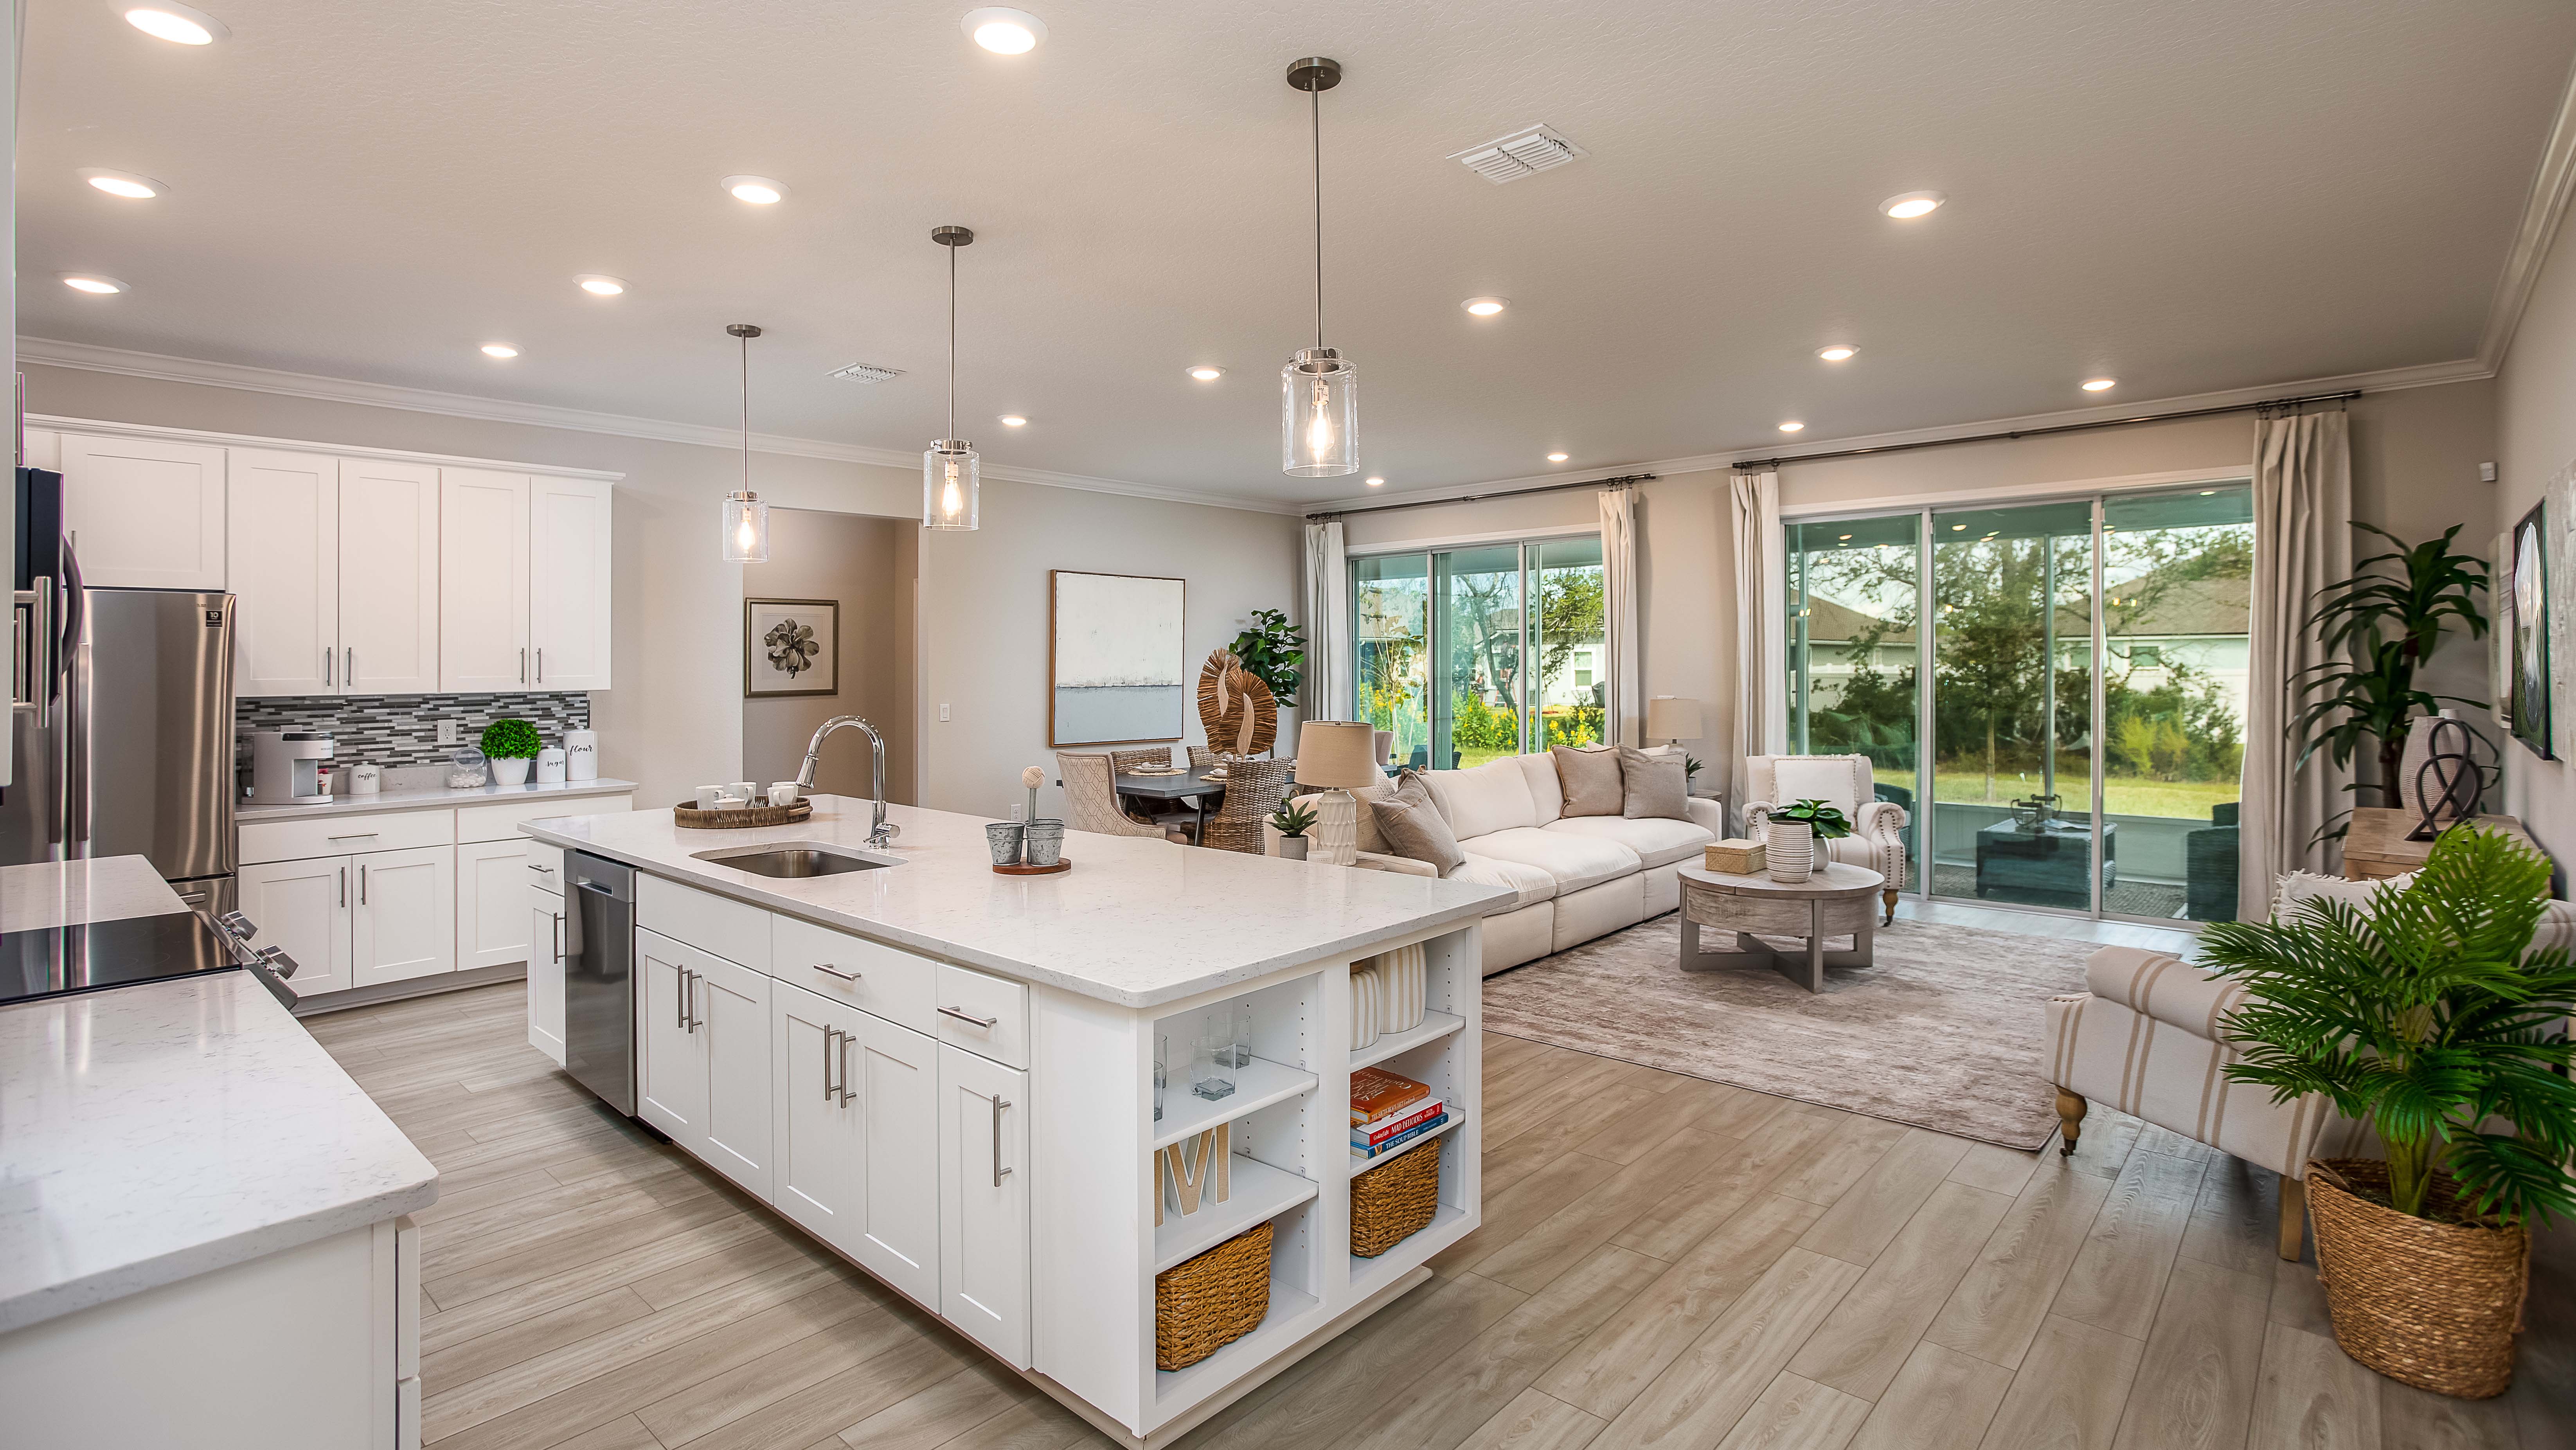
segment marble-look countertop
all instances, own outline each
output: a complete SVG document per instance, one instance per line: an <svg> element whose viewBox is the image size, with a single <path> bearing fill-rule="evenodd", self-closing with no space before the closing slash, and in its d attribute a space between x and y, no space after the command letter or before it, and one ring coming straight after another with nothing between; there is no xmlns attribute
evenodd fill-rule
<svg viewBox="0 0 2576 1450"><path fill-rule="evenodd" d="M0 1007L0 1333L424 1208L437 1198L437 1171L302 1026L250 974L233 970ZM91 909L74 921L158 913L125 909L149 896L123 877L148 862L127 858L0 871L0 911L85 900ZM58 872L70 879L49 896L24 883L21 873ZM184 909L164 885L170 910Z"/></svg>
<svg viewBox="0 0 2576 1450"><path fill-rule="evenodd" d="M637 787L634 781L604 778L589 781L554 784L491 785L463 788L437 788L382 792L372 795L335 795L319 804L258 804L245 800L236 807L237 824L382 811L402 811L446 807L465 807L518 802L534 799L563 799L632 793Z"/></svg>
<svg viewBox="0 0 2576 1450"><path fill-rule="evenodd" d="M1048 876L1002 876L991 871L983 818L895 805L888 817L901 827L893 867L808 879L773 879L693 858L695 852L812 840L864 851L872 807L866 799L817 795L814 816L803 824L757 829L690 830L677 827L669 810L531 821L521 828L542 841L622 861L657 876L909 949L1134 1008L1153 1006L1421 929L1474 919L1509 892L1484 885L1177 845L1157 838L1067 833L1063 850L1073 869Z"/></svg>
<svg viewBox="0 0 2576 1450"><path fill-rule="evenodd" d="M182 912L189 909L146 858L138 855L0 867L0 932L49 929L58 926ZM7 1122L0 1119L0 1133L6 1132Z"/></svg>

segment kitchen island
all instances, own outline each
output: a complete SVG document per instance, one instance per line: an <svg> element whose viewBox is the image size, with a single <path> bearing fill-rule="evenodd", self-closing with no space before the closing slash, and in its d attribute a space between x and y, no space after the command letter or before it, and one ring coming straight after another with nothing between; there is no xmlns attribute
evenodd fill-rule
<svg viewBox="0 0 2576 1450"><path fill-rule="evenodd" d="M896 806L891 846L869 850L870 802L822 795L808 823L751 830L680 830L668 811L538 820L522 828L539 841L634 871L633 1015L637 1115L848 1258L934 1312L1124 1444L1162 1445L1428 1276L1424 1261L1479 1225L1480 916L1503 893L1483 886L1079 833L1066 837L1070 872L1033 878L992 872L981 818ZM1437 1203L1423 1228L1368 1258L1351 1254L1353 1178L1405 1155L1360 1160L1348 1149L1349 1074L1372 1064L1427 1084L1450 1109L1445 1129L1406 1150L1436 1157ZM1270 1239L1266 1313L1242 1336L1180 1369L1157 1369L1156 1275L1265 1226ZM1419 1024L1353 1047L1352 965L1419 945L1428 1006ZM787 879L717 860L788 843L818 846L860 869ZM1201 1039L1249 1042L1245 1061L1209 1074L1232 1086L1194 1092L1193 1051ZM580 857L566 856L566 898L585 889ZM1213 1179L1197 1153L1220 1145L1230 1151Z"/></svg>

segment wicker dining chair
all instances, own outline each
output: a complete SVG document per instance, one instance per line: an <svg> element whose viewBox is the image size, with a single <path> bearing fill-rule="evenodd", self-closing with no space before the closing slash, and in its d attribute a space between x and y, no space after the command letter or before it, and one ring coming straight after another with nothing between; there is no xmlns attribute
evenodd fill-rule
<svg viewBox="0 0 2576 1450"><path fill-rule="evenodd" d="M1120 774L1130 773L1138 767L1166 768L1172 764L1169 746L1147 749L1113 750L1109 752L1115 771Z"/></svg>
<svg viewBox="0 0 2576 1450"><path fill-rule="evenodd" d="M1194 836L1196 812L1186 803L1175 801L1148 804L1140 801L1130 806L1130 813L1140 809L1147 820L1167 832L1180 831L1183 839ZM1166 746L1149 749L1113 750L1109 752L1115 774L1129 774L1139 767L1168 768L1172 763L1170 747Z"/></svg>
<svg viewBox="0 0 2576 1450"><path fill-rule="evenodd" d="M1194 771L1203 770L1218 763L1220 755L1214 749L1201 745L1186 746L1190 768Z"/></svg>
<svg viewBox="0 0 2576 1450"><path fill-rule="evenodd" d="M1207 818L1200 844L1216 849L1258 854L1265 852L1262 824L1281 803L1295 766L1290 760L1235 761L1227 768L1226 793L1218 809Z"/></svg>
<svg viewBox="0 0 2576 1450"><path fill-rule="evenodd" d="M1066 822L1071 830L1107 835L1149 837L1186 842L1186 834L1131 815L1122 808L1115 787L1115 772L1111 755L1058 752L1056 757L1065 795Z"/></svg>

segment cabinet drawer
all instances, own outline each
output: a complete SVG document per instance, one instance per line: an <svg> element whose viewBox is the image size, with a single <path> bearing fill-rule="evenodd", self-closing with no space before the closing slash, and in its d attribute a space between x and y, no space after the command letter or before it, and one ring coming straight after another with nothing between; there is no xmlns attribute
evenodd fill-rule
<svg viewBox="0 0 2576 1450"><path fill-rule="evenodd" d="M565 853L562 848L531 840L525 845L526 877L529 884L538 891L559 896L564 892Z"/></svg>
<svg viewBox="0 0 2576 1450"><path fill-rule="evenodd" d="M559 797L535 797L492 804L458 807L457 812L457 841L461 843L505 840L519 834L519 827L526 821L596 814L625 813L631 809L631 796L586 796L567 799Z"/></svg>
<svg viewBox="0 0 2576 1450"><path fill-rule="evenodd" d="M1023 983L944 963L938 966L934 1005L935 1037L969 1051L1020 1069L1027 1067L1027 988Z"/></svg>
<svg viewBox="0 0 2576 1450"><path fill-rule="evenodd" d="M934 988L939 964L930 959L787 916L772 916L770 972L780 980L848 1004L925 1035L935 1034Z"/></svg>
<svg viewBox="0 0 2576 1450"><path fill-rule="evenodd" d="M637 884L637 923L668 938L764 973L769 970L771 959L769 913L759 908L639 873Z"/></svg>
<svg viewBox="0 0 2576 1450"><path fill-rule="evenodd" d="M447 808L415 811L328 815L304 819L258 821L239 826L239 861L245 864L448 845L454 844L455 813Z"/></svg>

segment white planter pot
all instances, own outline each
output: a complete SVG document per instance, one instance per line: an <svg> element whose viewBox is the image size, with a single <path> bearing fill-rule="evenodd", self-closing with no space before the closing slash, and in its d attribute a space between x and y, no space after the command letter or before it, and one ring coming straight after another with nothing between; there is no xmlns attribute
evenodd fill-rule
<svg viewBox="0 0 2576 1450"><path fill-rule="evenodd" d="M1279 853L1281 857L1301 861L1307 859L1309 840L1303 836L1282 836L1279 841Z"/></svg>
<svg viewBox="0 0 2576 1450"><path fill-rule="evenodd" d="M1771 880L1786 883L1805 882L1812 875L1815 853L1815 844L1812 827L1802 822L1794 823L1773 819L1766 822L1765 833L1766 866Z"/></svg>
<svg viewBox="0 0 2576 1450"><path fill-rule="evenodd" d="M527 781L531 764L530 759L523 757L505 758L496 757L488 761L494 781L497 785L514 786L523 784Z"/></svg>

